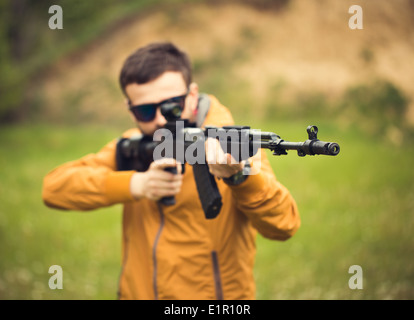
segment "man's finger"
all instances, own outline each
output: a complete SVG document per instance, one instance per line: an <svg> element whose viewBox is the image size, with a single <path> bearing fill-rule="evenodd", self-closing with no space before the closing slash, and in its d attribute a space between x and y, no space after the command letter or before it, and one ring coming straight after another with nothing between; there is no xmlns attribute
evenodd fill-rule
<svg viewBox="0 0 414 320"><path fill-rule="evenodd" d="M163 170L167 168L176 167L177 169L177 173L181 173L182 169L181 166L182 165L175 160L176 159L168 158L162 158L164 159L155 160L155 161L151 163L150 168L153 169Z"/></svg>
<svg viewBox="0 0 414 320"><path fill-rule="evenodd" d="M220 144L218 140L214 138L208 138L206 142L206 159L208 164L225 164L227 163L227 159L226 155L222 149Z"/></svg>

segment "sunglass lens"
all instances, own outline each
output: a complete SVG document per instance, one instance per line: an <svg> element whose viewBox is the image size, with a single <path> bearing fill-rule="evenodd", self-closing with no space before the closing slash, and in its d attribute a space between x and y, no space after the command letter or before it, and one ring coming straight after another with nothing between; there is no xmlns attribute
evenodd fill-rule
<svg viewBox="0 0 414 320"><path fill-rule="evenodd" d="M135 116L139 121L146 122L152 121L155 117L156 111L156 106L152 105L142 105L144 106L140 106L134 109L134 114Z"/></svg>
<svg viewBox="0 0 414 320"><path fill-rule="evenodd" d="M181 97L176 97L172 99L171 98L171 102L179 104L182 110L184 109L185 101L186 96L179 96Z"/></svg>

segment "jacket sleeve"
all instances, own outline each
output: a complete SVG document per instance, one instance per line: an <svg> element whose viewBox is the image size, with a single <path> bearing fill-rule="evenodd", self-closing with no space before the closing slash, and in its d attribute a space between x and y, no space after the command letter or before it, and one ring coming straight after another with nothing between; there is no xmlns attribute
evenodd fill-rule
<svg viewBox="0 0 414 320"><path fill-rule="evenodd" d="M241 184L236 186L230 186L238 208L241 211L248 217L254 227L258 230L260 234L267 238L279 240L286 240L292 236L296 232L300 225L300 218L296 203L290 193L276 178L268 160L265 152L262 148L259 153L253 158L252 168L259 173L248 176L247 180Z"/></svg>
<svg viewBox="0 0 414 320"><path fill-rule="evenodd" d="M129 201L134 200L129 190L129 185L130 179L134 171L116 171L116 159L115 161L116 139L108 144L96 154L90 154L78 160L66 163L56 168L46 175L43 182L42 196L44 203L48 206L53 208L73 210L89 210Z"/></svg>

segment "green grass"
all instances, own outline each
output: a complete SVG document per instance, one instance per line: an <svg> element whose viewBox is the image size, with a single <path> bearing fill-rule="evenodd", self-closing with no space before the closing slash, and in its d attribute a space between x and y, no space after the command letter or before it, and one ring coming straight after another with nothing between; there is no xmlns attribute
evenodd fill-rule
<svg viewBox="0 0 414 320"><path fill-rule="evenodd" d="M272 158L272 164L279 180L287 186L297 201L302 220L302 225L297 234L286 242L276 243L259 237L256 271L258 299L414 299L414 270L412 230L414 225L412 217L414 210L414 172L412 168L414 157L414 149L412 145L399 148L375 139L364 137L355 132L346 132L336 129L334 125L321 125L319 127L319 139L327 141L337 141L341 147L341 153L336 157L314 157L298 158L293 152L289 156ZM277 131L288 140L303 139L297 134L306 128L307 123L301 120L302 126L279 123ZM363 290L351 290L348 286L348 281L352 274L348 274L349 266L360 265L363 271Z"/></svg>
<svg viewBox="0 0 414 320"><path fill-rule="evenodd" d="M116 299L117 283L120 270L121 226L121 206L116 206L92 212L59 211L50 209L43 205L41 198L42 180L46 173L56 166L64 162L76 159L88 153L97 151L106 143L122 132L101 127L62 128L37 125L30 125L23 127L7 127L0 130L1 141L0 154L0 250L2 259L0 261L0 299ZM51 265L60 265L63 269L63 290L50 290L48 286L49 277L48 270Z"/></svg>
<svg viewBox="0 0 414 320"><path fill-rule="evenodd" d="M336 125L312 122L320 127L320 140L335 141L341 145L341 153L336 157L297 157L293 151L287 156L270 157L278 179L289 188L296 200L301 214L302 226L294 237L285 242L276 242L258 237L255 273L258 299L414 299L413 223L414 199L414 171L411 167L414 157L414 146L397 147L357 133L340 129ZM115 299L120 269L121 227L121 205L89 212L59 211L44 207L41 198L42 179L53 167L96 151L113 138L118 136L122 130L100 126L61 127L36 124L21 126L7 126L0 129L0 299ZM280 122L252 125L253 127L276 132L287 140L298 141L306 139L306 126L311 123L300 120L288 124ZM63 290L49 290L49 267L56 264L63 267ZM350 265L360 265L363 270L363 290L351 290L348 286Z"/></svg>

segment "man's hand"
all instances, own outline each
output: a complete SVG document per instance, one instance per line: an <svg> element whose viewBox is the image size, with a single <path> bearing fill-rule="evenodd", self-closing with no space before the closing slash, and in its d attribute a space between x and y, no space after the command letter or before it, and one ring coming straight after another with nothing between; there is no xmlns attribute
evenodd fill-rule
<svg viewBox="0 0 414 320"><path fill-rule="evenodd" d="M219 178L228 178L244 169L245 161L238 163L236 161L232 156L232 155L223 151L218 140L214 138L208 138L206 142L206 158L210 173Z"/></svg>
<svg viewBox="0 0 414 320"><path fill-rule="evenodd" d="M182 182L181 165L173 159L162 159L152 162L149 168L146 172L138 172L133 174L130 183L130 192L135 199L145 198L156 201L164 197L176 195L181 189ZM177 175L163 170L168 167L177 167Z"/></svg>

